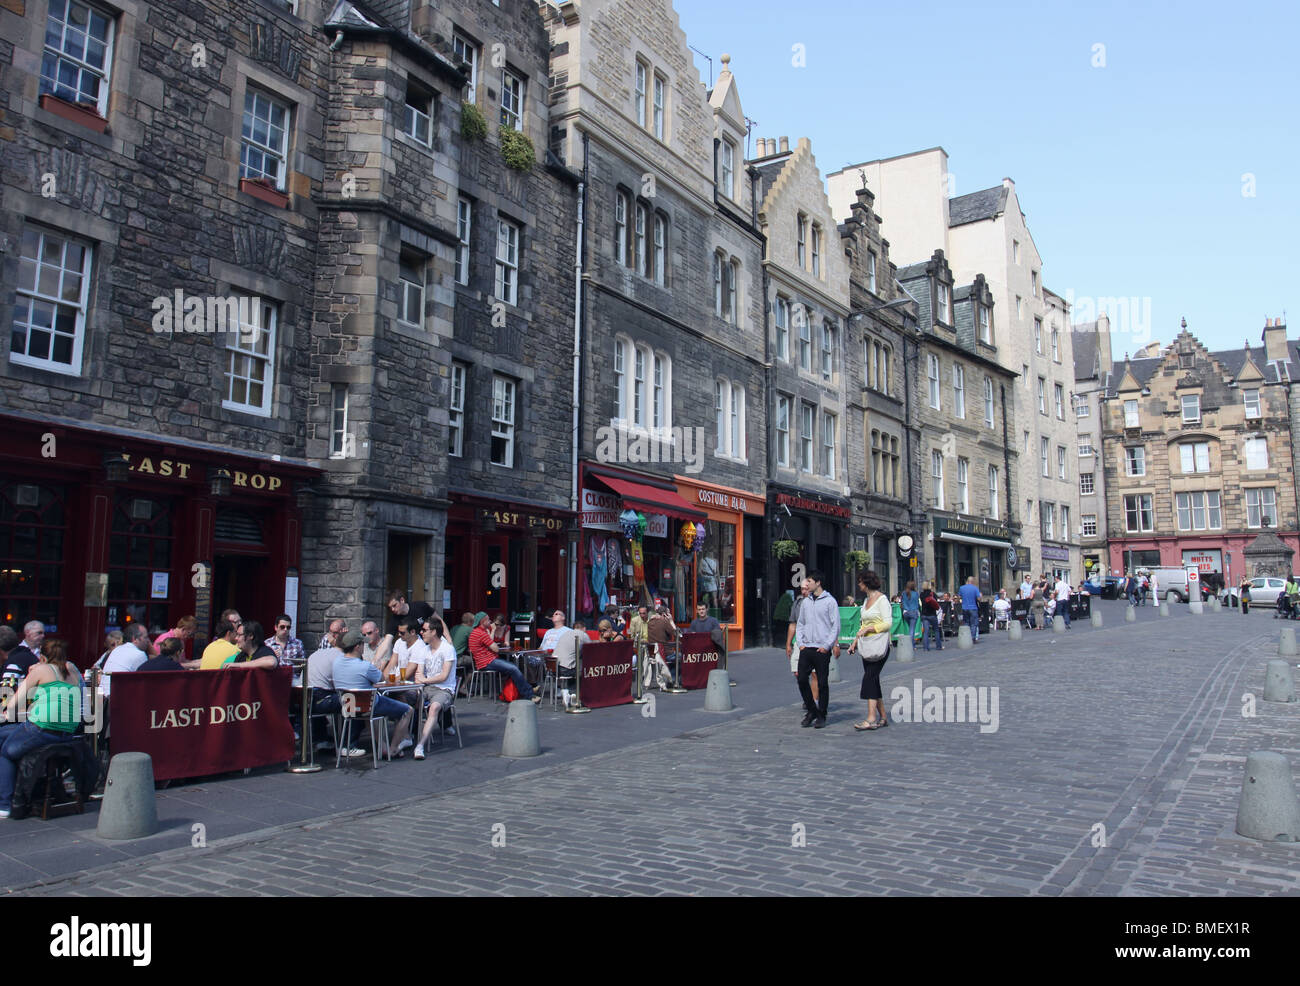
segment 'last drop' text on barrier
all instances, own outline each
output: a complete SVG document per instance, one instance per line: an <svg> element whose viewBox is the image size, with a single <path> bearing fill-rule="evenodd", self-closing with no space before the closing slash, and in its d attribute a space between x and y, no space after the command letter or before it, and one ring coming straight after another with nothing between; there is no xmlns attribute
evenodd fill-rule
<svg viewBox="0 0 1300 986"><path fill-rule="evenodd" d="M592 708L599 708L631 703L632 699L631 690L634 676L633 659L633 644L629 641L612 642L592 642L583 646L580 657L581 673L579 695L583 705Z"/></svg>
<svg viewBox="0 0 1300 986"><path fill-rule="evenodd" d="M202 776L291 760L294 754L294 735L288 716L291 669L277 669L121 673L114 676L110 705L110 745L113 753L142 752L151 755L156 780Z"/></svg>
<svg viewBox="0 0 1300 986"><path fill-rule="evenodd" d="M687 689L702 689L707 687L709 673L719 668L721 661L721 651L709 632L683 632L681 636L679 654L680 666L680 684Z"/></svg>

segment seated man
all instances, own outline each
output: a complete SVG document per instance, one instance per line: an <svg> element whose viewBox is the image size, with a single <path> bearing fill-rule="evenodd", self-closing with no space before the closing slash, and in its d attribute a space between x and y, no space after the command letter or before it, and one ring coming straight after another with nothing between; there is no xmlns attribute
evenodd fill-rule
<svg viewBox="0 0 1300 986"><path fill-rule="evenodd" d="M649 688L653 677L657 682L661 691L673 686L672 677L666 661L668 645L678 636L678 628L670 617L666 606L661 603L654 615L650 617L647 629L647 658L643 675L644 687Z"/></svg>
<svg viewBox="0 0 1300 986"><path fill-rule="evenodd" d="M108 656L104 664L101 691L106 696L110 695L113 674L120 671L130 672L138 670L147 660L148 634L143 624L133 623L127 629L127 641L115 648Z"/></svg>
<svg viewBox="0 0 1300 986"><path fill-rule="evenodd" d="M553 651L560 639L566 635L571 629L565 625L565 613L558 609L551 615L552 627L546 630L540 643L540 649L547 651Z"/></svg>
<svg viewBox="0 0 1300 986"><path fill-rule="evenodd" d="M227 620L221 620L215 626L213 639L203 651L199 666L201 670L216 670L233 661L240 652L240 648L237 643L238 627Z"/></svg>
<svg viewBox="0 0 1300 986"><path fill-rule="evenodd" d="M274 651L281 665L292 666L295 661L300 663L305 660L306 656L302 641L292 635L292 618L286 614L280 614L276 620L274 634L262 642Z"/></svg>
<svg viewBox="0 0 1300 986"><path fill-rule="evenodd" d="M273 669L280 665L280 658L272 647L262 642L263 627L255 621L245 621L240 628L236 641L240 650L234 660L224 666L242 670L265 669Z"/></svg>
<svg viewBox="0 0 1300 986"><path fill-rule="evenodd" d="M561 678L571 678L576 676L577 661L583 645L587 641L585 635L570 628L566 628L564 635L560 637L554 648L553 652L557 663L557 676Z"/></svg>
<svg viewBox="0 0 1300 986"><path fill-rule="evenodd" d="M724 632L718 618L708 615L708 607L703 603L699 603L696 608L696 616L689 626L689 632L709 632L714 645L722 646ZM851 599L846 605L853 605Z"/></svg>
<svg viewBox="0 0 1300 986"><path fill-rule="evenodd" d="M420 635L424 646L422 662L415 667L415 682L423 687L423 699L429 703L428 714L420 737L414 751L414 760L425 760L425 745L442 712L454 703L456 691L456 650L444 632L444 623L436 616L422 624Z"/></svg>
<svg viewBox="0 0 1300 986"><path fill-rule="evenodd" d="M420 626L423 621L409 615L398 618L396 641L393 646L391 658L380 669L384 675L397 673L400 678L410 678L414 673L414 669L426 660L425 645L420 636ZM413 668L408 672L407 667Z"/></svg>
<svg viewBox="0 0 1300 986"><path fill-rule="evenodd" d="M995 621L995 629L1006 629L1009 625L1011 609L1011 601L1007 598L1006 589L999 591L998 597L994 601L993 606Z"/></svg>
<svg viewBox="0 0 1300 986"><path fill-rule="evenodd" d="M541 702L540 696L535 695L525 676L515 664L498 656L500 647L492 638L490 619L485 612L481 611L475 614L475 627L469 637L469 650L476 670L486 670L495 671L505 675L513 681L521 699L531 700L536 704Z"/></svg>
<svg viewBox="0 0 1300 986"><path fill-rule="evenodd" d="M382 681L381 671L363 658L363 639L359 631L351 630L344 634L338 646L343 655L334 661L332 673L335 688L340 691L349 690L371 690ZM404 750L413 745L408 735L413 711L407 704L380 694L375 695L372 716L385 718L397 724L391 740L397 745L393 756L398 759L402 758ZM350 745L351 737L345 737L345 744Z"/></svg>
<svg viewBox="0 0 1300 986"><path fill-rule="evenodd" d="M394 638L382 634L382 630L374 620L367 619L361 623L361 632L366 642L362 652L366 660L383 670L389 662L394 642Z"/></svg>

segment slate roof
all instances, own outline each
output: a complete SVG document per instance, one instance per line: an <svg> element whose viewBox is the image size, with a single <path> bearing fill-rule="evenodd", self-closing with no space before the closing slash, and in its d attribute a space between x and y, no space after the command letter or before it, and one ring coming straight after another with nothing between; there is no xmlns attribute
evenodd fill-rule
<svg viewBox="0 0 1300 986"><path fill-rule="evenodd" d="M930 261L924 261L907 265L898 269L896 275L898 280L914 280L926 276L926 269Z"/></svg>
<svg viewBox="0 0 1300 986"><path fill-rule="evenodd" d="M380 29L382 25L370 19L363 14L351 3L346 0L339 0L325 21L325 28L335 28L348 27L366 29Z"/></svg>
<svg viewBox="0 0 1300 986"><path fill-rule="evenodd" d="M1075 380L1091 380L1095 371L1098 352L1098 339L1096 329L1097 322L1074 324L1072 342Z"/></svg>
<svg viewBox="0 0 1300 986"><path fill-rule="evenodd" d="M951 198L949 202L949 226L953 227L969 223L993 218L1005 211L1008 194L1008 190L1003 184L994 187L965 195Z"/></svg>

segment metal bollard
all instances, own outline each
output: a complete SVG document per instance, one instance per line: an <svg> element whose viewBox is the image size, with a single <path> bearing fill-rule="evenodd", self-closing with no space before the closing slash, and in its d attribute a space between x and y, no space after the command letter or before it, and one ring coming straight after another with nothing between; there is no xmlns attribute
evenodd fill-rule
<svg viewBox="0 0 1300 986"><path fill-rule="evenodd" d="M1266 702L1292 703L1296 701L1296 694L1294 676L1290 662L1280 657L1267 661L1264 693L1263 697Z"/></svg>
<svg viewBox="0 0 1300 986"><path fill-rule="evenodd" d="M1285 756L1277 752L1257 751L1248 754L1236 822L1236 832L1249 838L1267 842L1300 842L1300 808L1289 762Z"/></svg>

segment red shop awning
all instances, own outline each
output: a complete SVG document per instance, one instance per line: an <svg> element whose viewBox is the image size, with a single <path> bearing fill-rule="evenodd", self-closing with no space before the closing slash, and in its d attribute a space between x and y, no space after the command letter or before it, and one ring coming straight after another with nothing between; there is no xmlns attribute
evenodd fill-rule
<svg viewBox="0 0 1300 986"><path fill-rule="evenodd" d="M597 475L597 479L623 498L629 508L645 512L662 514L683 520L707 520L707 514L695 508L680 496L675 489L666 489L604 475Z"/></svg>

